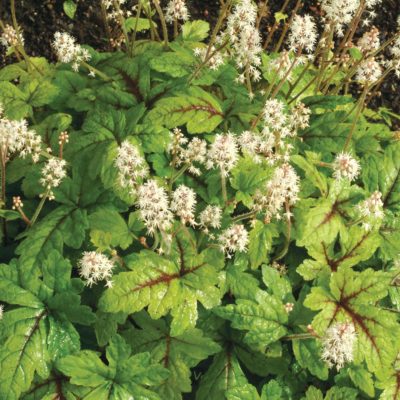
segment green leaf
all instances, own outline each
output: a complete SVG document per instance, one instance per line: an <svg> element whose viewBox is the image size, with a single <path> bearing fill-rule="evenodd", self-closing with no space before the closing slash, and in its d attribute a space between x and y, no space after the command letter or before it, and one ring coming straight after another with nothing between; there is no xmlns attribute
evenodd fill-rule
<svg viewBox="0 0 400 400"><path fill-rule="evenodd" d="M95 329L96 336L99 346L105 346L113 336L117 333L118 329L118 324L123 324L126 319L126 314L122 313L105 313L98 310L96 314Z"/></svg>
<svg viewBox="0 0 400 400"><path fill-rule="evenodd" d="M91 230L90 234L92 243L102 251L111 247L120 247L123 249L127 249L132 242L134 237L125 221L119 213L115 211L105 209L103 210L99 210L89 216L89 222Z"/></svg>
<svg viewBox="0 0 400 400"><path fill-rule="evenodd" d="M291 156L291 160L305 172L305 178L311 181L313 185L319 189L321 193L321 195L325 197L328 192L328 186L326 178L323 174L319 172L315 165L305 158L298 155ZM307 153L311 154L310 152Z"/></svg>
<svg viewBox="0 0 400 400"><path fill-rule="evenodd" d="M153 70L164 73L174 78L182 77L189 74L193 68L194 59L193 55L188 56L184 53L177 54L169 52L164 54L159 57L155 58L150 61L150 66Z"/></svg>
<svg viewBox="0 0 400 400"><path fill-rule="evenodd" d="M256 294L259 289L259 283L258 279L253 276L249 273L245 272L246 268L246 265L241 265L237 263L234 263L227 266L225 279L226 291L232 294L237 298L252 300L256 300L255 299Z"/></svg>
<svg viewBox="0 0 400 400"><path fill-rule="evenodd" d="M282 21L286 21L286 20L288 17L288 15L281 12L276 12L274 15L275 20L278 24L279 23Z"/></svg>
<svg viewBox="0 0 400 400"><path fill-rule="evenodd" d="M27 103L28 95L22 91L16 86L8 82L0 82L0 100L3 105L5 109L5 113L9 118L18 120L24 118L32 113L32 107Z"/></svg>
<svg viewBox="0 0 400 400"><path fill-rule="evenodd" d="M371 397L375 397L374 381L373 381L371 373L359 366L349 366L348 373L355 386L362 390L366 394Z"/></svg>
<svg viewBox="0 0 400 400"><path fill-rule="evenodd" d="M135 352L149 351L154 361L159 363L169 370L170 373L168 379L161 384L156 390L162 399L181 399L181 392L187 393L191 392L191 369L211 355L220 351L220 347L208 337L204 336L200 329L191 329L187 331L182 335L175 336L170 334L168 326L163 320L156 321L151 319L146 313L142 312L134 317L135 324L141 329L132 327L124 333L124 336L132 347Z"/></svg>
<svg viewBox="0 0 400 400"><path fill-rule="evenodd" d="M352 388L344 387L336 387L336 386L327 391L325 398L325 400L356 400L358 397L358 391Z"/></svg>
<svg viewBox="0 0 400 400"><path fill-rule="evenodd" d="M278 236L278 232L275 225L271 224L265 224L260 221L256 221L254 226L249 235L249 246L248 253L250 258L251 268L254 269L258 268L262 263L266 262L268 256L268 252L272 249L272 238Z"/></svg>
<svg viewBox="0 0 400 400"><path fill-rule="evenodd" d="M272 380L265 384L262 390L261 400L279 400L283 398L283 391L281 386L276 380Z"/></svg>
<svg viewBox="0 0 400 400"><path fill-rule="evenodd" d="M0 366L1 370L0 379L0 397L5 400L15 400L19 398L22 392L28 390L36 371L42 378L46 378L48 371L47 367L48 355L45 342L46 334L46 326L44 319L47 314L46 309L38 309L22 307L6 313L3 318L2 323L9 331L9 337L1 347L0 352Z"/></svg>
<svg viewBox="0 0 400 400"><path fill-rule="evenodd" d="M4 218L9 221L20 219L21 219L21 215L16 211L10 210L1 209L0 212L0 217Z"/></svg>
<svg viewBox="0 0 400 400"><path fill-rule="evenodd" d="M252 207L252 199L250 195L252 195L261 187L268 177L270 171L263 165L255 162L249 157L244 157L239 159L239 161L235 168L233 169L230 181L233 188L237 190L236 197L236 201L242 201L246 207Z"/></svg>
<svg viewBox="0 0 400 400"><path fill-rule="evenodd" d="M346 267L339 267L338 271L331 275L329 285L314 287L303 304L313 310L322 310L313 320L313 327L322 337L328 326L337 321L348 320L353 322L357 333L357 344L355 348L355 363L359 364L365 359L369 371L377 373L385 374L396 356L398 346L393 342L395 335L388 336L386 332L397 332L398 328L395 315L376 306L377 301L387 296L388 287L390 280L390 275L383 272L367 269L362 272L356 272Z"/></svg>
<svg viewBox="0 0 400 400"><path fill-rule="evenodd" d="M321 351L320 346L314 338L309 340L294 340L292 343L293 347L293 351L297 361L303 368L307 368L311 373L313 375L317 377L321 380L328 380L328 369L326 365L319 355Z"/></svg>
<svg viewBox="0 0 400 400"><path fill-rule="evenodd" d="M15 265L6 265L2 264L0 267L0 300L11 304L30 307L40 309L43 305L39 298L35 295L29 291L25 289L20 286L19 278L17 269Z"/></svg>
<svg viewBox="0 0 400 400"><path fill-rule="evenodd" d="M354 101L351 96L319 95L314 96L310 96L303 99L302 98L302 102L313 110L315 109L334 110L339 106L348 105Z"/></svg>
<svg viewBox="0 0 400 400"><path fill-rule="evenodd" d="M366 187L370 192L378 190L382 193L382 198L384 205L384 207L394 212L400 211L400 143L395 143L388 146L382 156L373 155L365 159L365 164L363 167L363 180Z"/></svg>
<svg viewBox="0 0 400 400"><path fill-rule="evenodd" d="M185 93L178 93L172 97L167 97L157 101L153 109L146 115L146 121L150 123L162 125L168 128L173 128L178 126L187 125L188 133L210 133L223 121L224 115L220 104L217 98L198 87L192 87Z"/></svg>
<svg viewBox="0 0 400 400"><path fill-rule="evenodd" d="M223 351L215 356L211 365L201 379L199 388L196 393L196 400L220 400L225 398L227 391L242 387L248 383L246 378L235 355L228 351Z"/></svg>
<svg viewBox="0 0 400 400"><path fill-rule="evenodd" d="M139 311L147 307L151 317L157 319L171 311L173 319L171 334L177 335L182 333L186 329L194 327L197 319L197 301L201 302L207 309L219 304L221 295L216 286L218 279L217 270L206 261L204 253L188 261L183 258L172 259L169 255L169 259L157 255L149 251L143 251L127 264L132 272L123 272L113 278L113 287L105 292L99 303L101 310L108 312L116 312L120 311L130 313Z"/></svg>
<svg viewBox="0 0 400 400"><path fill-rule="evenodd" d="M80 296L75 292L77 285L72 286L71 275L71 265L57 251L52 250L47 258L40 263L40 271L32 272L20 261L9 266L2 265L0 271L0 298L9 303L25 306L11 309L4 314L0 328L0 339L3 344L0 350L0 395L1 399L13 400L18 399L21 393L29 389L34 376L35 372L44 380L49 376L48 364L70 353L78 351L80 347L80 336L71 322L90 324L93 320L93 316L88 306L80 306Z"/></svg>
<svg viewBox="0 0 400 400"><path fill-rule="evenodd" d="M140 32L142 31L149 30L150 28L150 21L146 18L138 18L135 16L131 17L130 17L125 20L125 27L129 33L129 31L132 31Z"/></svg>
<svg viewBox="0 0 400 400"><path fill-rule="evenodd" d="M186 41L199 42L207 38L210 28L209 23L205 21L199 20L195 20L193 21L189 21L184 24L182 28L182 35L184 40Z"/></svg>
<svg viewBox="0 0 400 400"><path fill-rule="evenodd" d="M226 399L229 400L244 400L242 399L251 400L260 400L260 397L255 387L249 384L246 384L239 387L236 387L227 391L226 395Z"/></svg>
<svg viewBox="0 0 400 400"><path fill-rule="evenodd" d="M85 214L82 211L71 206L62 205L47 215L32 227L28 232L27 238L17 247L17 254L21 254L21 258L24 262L34 264L45 258L51 250L55 249L62 252L64 242L78 248L84 239L84 230L87 223Z"/></svg>
<svg viewBox="0 0 400 400"><path fill-rule="evenodd" d="M396 371L390 375L380 386L384 390L379 398L381 400L399 400L400 398L400 373Z"/></svg>
<svg viewBox="0 0 400 400"><path fill-rule="evenodd" d="M163 367L153 364L148 353L142 353L131 356L131 352L130 348L120 336L116 335L111 340L106 353L108 365L104 364L97 353L89 350L85 350L75 355L70 355L62 359L57 362L57 368L66 375L70 377L71 383L81 386L89 387L94 389L83 399L103 399L118 400L122 398L128 398L129 395L138 398L147 398L150 400L160 399L152 389L148 389L149 386L154 386L158 384L166 378L168 374Z"/></svg>
<svg viewBox="0 0 400 400"><path fill-rule="evenodd" d="M75 14L77 9L77 7L76 3L72 0L65 0L63 4L63 8L65 13L70 19L74 19Z"/></svg>
<svg viewBox="0 0 400 400"><path fill-rule="evenodd" d="M340 205L336 199L319 199L314 206L309 208L302 216L302 231L300 236L297 241L298 246L315 246L316 243L322 243L326 246L332 243L340 232L347 229L344 221L340 213Z"/></svg>
<svg viewBox="0 0 400 400"><path fill-rule="evenodd" d="M27 87L28 93L29 93L28 102L32 107L39 107L51 103L54 98L55 98L59 91L58 87L49 81L47 80L39 80L35 79L35 80L30 81Z"/></svg>
<svg viewBox="0 0 400 400"><path fill-rule="evenodd" d="M282 276L279 271L275 268L267 266L262 266L262 279L267 288L270 293L274 295L278 298L285 302L292 298L292 289L290 281L287 276Z"/></svg>
<svg viewBox="0 0 400 400"><path fill-rule="evenodd" d="M275 297L264 292L259 291L257 294L257 303L247 300L237 300L236 304L232 304L222 307L218 307L213 310L220 317L231 321L234 328L247 331L245 338L246 343L255 348L262 349L266 346L276 341L281 337L285 335L287 331L285 325L287 322L287 314L282 303Z"/></svg>
<svg viewBox="0 0 400 400"><path fill-rule="evenodd" d="M363 55L361 51L356 47L351 47L349 50L350 56L357 61L360 61L363 57Z"/></svg>

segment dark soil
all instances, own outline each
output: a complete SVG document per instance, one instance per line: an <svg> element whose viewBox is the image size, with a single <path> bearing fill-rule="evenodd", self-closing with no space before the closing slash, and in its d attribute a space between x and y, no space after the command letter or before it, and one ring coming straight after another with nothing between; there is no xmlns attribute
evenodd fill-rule
<svg viewBox="0 0 400 400"><path fill-rule="evenodd" d="M69 19L63 11L63 0L16 0L18 24L23 28L27 52L33 56L44 56L49 59L55 59L51 47L51 41L56 31L67 31L73 34L79 42L90 45L99 50L110 50L105 28L101 15L99 4L100 0L78 0L78 9L74 20ZM393 34L397 28L397 19L400 14L400 0L382 0L382 4L376 8L377 16L372 23L382 31L382 38ZM400 80L392 76L382 85L380 94L373 100L372 105L376 107L385 106L400 114ZM219 0L188 0L191 15L193 19L207 19L212 25L216 20L220 4ZM9 4L9 0L0 0L0 18L6 23L11 23ZM318 13L319 8L317 0L304 0L305 5L302 10L313 14ZM269 5L271 9L270 16L266 19L266 23L273 20L274 13L278 11L283 4L283 0L270 0ZM4 58L4 51L0 51L0 67L11 61ZM295 0L292 0L292 8ZM167 0L161 2L166 4ZM267 33L265 28L263 33Z"/></svg>

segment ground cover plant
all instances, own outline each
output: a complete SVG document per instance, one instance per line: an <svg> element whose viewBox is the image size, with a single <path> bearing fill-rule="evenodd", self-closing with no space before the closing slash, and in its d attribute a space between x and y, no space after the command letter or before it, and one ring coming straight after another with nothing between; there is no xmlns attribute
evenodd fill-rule
<svg viewBox="0 0 400 400"><path fill-rule="evenodd" d="M285 1L267 30L261 28L270 8L265 2L223 0L216 25L190 18L184 0L128 2L124 0L99 2L109 34L110 52L100 52L79 42L67 32L56 32L52 46L57 63L29 55L24 48L23 28L18 25L18 6L11 0L9 21L0 21L2 45L12 63L0 70L1 261L0 270L0 400L115 399L277 400L282 399L400 399L399 333L400 286L400 153L399 134L391 128L398 116L387 108L373 109L369 106L384 80L400 73L400 33L387 38L373 26L374 8L379 7L379 0L323 0L313 15L302 12L302 2ZM73 19L78 2L64 1L65 12Z"/></svg>

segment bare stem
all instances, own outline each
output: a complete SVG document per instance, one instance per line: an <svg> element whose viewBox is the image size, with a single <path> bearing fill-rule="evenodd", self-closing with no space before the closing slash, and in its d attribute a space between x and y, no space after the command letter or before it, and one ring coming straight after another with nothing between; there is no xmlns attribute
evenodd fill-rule
<svg viewBox="0 0 400 400"><path fill-rule="evenodd" d="M227 191L226 182L226 178L222 170L221 172L221 187L223 200L225 206L228 202Z"/></svg>
<svg viewBox="0 0 400 400"><path fill-rule="evenodd" d="M278 28L280 23L275 20L274 24L271 29L265 42L264 41L263 49L265 50L268 46L271 41L273 36L275 32ZM282 14L284 13L290 1L291 0L285 0L285 2L279 12Z"/></svg>
<svg viewBox="0 0 400 400"><path fill-rule="evenodd" d="M6 159L5 161L6 155L1 152L0 151L1 171L1 195L0 208L2 208L6 206ZM6 218L3 218L3 240L5 244L7 241L7 223Z"/></svg>
<svg viewBox="0 0 400 400"><path fill-rule="evenodd" d="M85 67L91 72L96 75L97 75L105 81L108 82L110 82L114 80L101 71L84 61L82 61L81 64Z"/></svg>
<svg viewBox="0 0 400 400"><path fill-rule="evenodd" d="M38 206L35 211L33 216L32 217L30 225L31 228L34 225L37 220L42 209L44 205L46 200L48 197L50 193L50 190L47 190L43 195Z"/></svg>
<svg viewBox="0 0 400 400"><path fill-rule="evenodd" d="M301 6L302 0L297 0L297 2L292 12L289 20L284 26L282 33L274 50L277 54L280 50L287 33L297 12Z"/></svg>
<svg viewBox="0 0 400 400"><path fill-rule="evenodd" d="M288 79L292 71L296 65L297 63L297 58L301 55L302 51L302 47L300 47L295 55L294 59L291 65L284 76L279 83L275 88L271 95L272 100L274 97L275 99L275 97L284 84Z"/></svg>
<svg viewBox="0 0 400 400"><path fill-rule="evenodd" d="M130 49L131 49L129 37L125 24L125 19L123 15L123 13L121 13L120 5L118 1L114 0L113 3L115 9L116 9L119 21L125 40L125 44L128 55L130 56Z"/></svg>
<svg viewBox="0 0 400 400"><path fill-rule="evenodd" d="M246 219L250 219L256 216L257 212L255 211L250 211L250 212L239 215L232 218L232 221L236 222L241 221Z"/></svg>
<svg viewBox="0 0 400 400"><path fill-rule="evenodd" d="M316 337L314 334L310 333L298 333L300 334L295 334L287 335L281 338L282 340L287 341L296 340L315 339Z"/></svg>
<svg viewBox="0 0 400 400"><path fill-rule="evenodd" d="M349 146L359 118L364 108L364 104L368 90L369 89L368 84L366 84L363 91L361 96L357 104L356 113L348 135L343 149L344 153L348 148Z"/></svg>
<svg viewBox="0 0 400 400"><path fill-rule="evenodd" d="M168 45L168 32L165 18L159 2L159 0L153 0L153 2L154 4L160 19L161 24L163 33L164 45L167 49Z"/></svg>
<svg viewBox="0 0 400 400"><path fill-rule="evenodd" d="M112 37L110 28L107 17L107 11L105 5L103 1L100 1L101 9L101 13L105 30L107 38L108 38L109 44L111 47L111 39Z"/></svg>
<svg viewBox="0 0 400 400"><path fill-rule="evenodd" d="M139 19L141 12L142 8L142 4L139 0L135 22L135 26L132 39L131 46L131 53L133 56L135 47L136 41L137 31Z"/></svg>
<svg viewBox="0 0 400 400"><path fill-rule="evenodd" d="M290 214L290 205L288 200L286 199L285 203L285 207L287 218L287 230L285 242L284 246L282 250L274 259L274 261L278 261L282 259L287 253L289 248L291 236L291 228L292 226Z"/></svg>

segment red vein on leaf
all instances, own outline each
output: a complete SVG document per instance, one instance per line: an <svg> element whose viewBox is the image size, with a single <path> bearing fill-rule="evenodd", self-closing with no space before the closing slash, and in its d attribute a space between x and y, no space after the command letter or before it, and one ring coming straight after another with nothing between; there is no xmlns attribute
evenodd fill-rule
<svg viewBox="0 0 400 400"><path fill-rule="evenodd" d="M223 117L224 115L223 113L215 109L210 103L206 102L206 105L191 105L186 107L182 107L177 109L172 110L171 112L179 112L183 113L191 111L204 111L211 115L209 115L209 119L217 115Z"/></svg>

